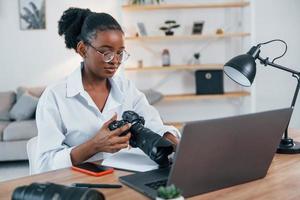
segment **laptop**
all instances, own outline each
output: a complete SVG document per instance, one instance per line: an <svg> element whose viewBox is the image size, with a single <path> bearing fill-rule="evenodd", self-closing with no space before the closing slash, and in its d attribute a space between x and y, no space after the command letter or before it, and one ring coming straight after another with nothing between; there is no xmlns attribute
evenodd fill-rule
<svg viewBox="0 0 300 200"><path fill-rule="evenodd" d="M157 196L156 190L160 186L174 184L182 190L182 194L185 198L251 181L265 177L284 131L287 126L292 114L292 108L286 108L277 110L223 118L192 122L188 123L184 126L180 144L177 149L174 161L171 167L133 174L118 178L121 182L153 199Z"/></svg>

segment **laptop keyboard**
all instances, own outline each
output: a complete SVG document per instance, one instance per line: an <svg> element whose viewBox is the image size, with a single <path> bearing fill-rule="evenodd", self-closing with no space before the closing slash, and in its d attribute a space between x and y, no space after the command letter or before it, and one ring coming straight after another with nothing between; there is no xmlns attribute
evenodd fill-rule
<svg viewBox="0 0 300 200"><path fill-rule="evenodd" d="M161 180L145 184L147 186L155 190L156 190L161 186L166 186L167 184L167 179L163 179L165 180Z"/></svg>

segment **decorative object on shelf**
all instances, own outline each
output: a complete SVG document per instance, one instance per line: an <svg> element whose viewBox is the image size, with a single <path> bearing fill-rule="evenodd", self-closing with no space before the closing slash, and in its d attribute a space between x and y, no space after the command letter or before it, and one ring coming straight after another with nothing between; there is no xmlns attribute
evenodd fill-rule
<svg viewBox="0 0 300 200"><path fill-rule="evenodd" d="M128 4L130 5L134 5L139 4L137 5L145 4L145 0L130 0Z"/></svg>
<svg viewBox="0 0 300 200"><path fill-rule="evenodd" d="M130 0L128 4L131 5L136 5L151 4L160 4L160 2L164 1L162 0Z"/></svg>
<svg viewBox="0 0 300 200"><path fill-rule="evenodd" d="M159 187L157 191L157 195L156 200L184 200L183 196L181 194L181 190L177 188L173 183L172 185L163 187L164 186Z"/></svg>
<svg viewBox="0 0 300 200"><path fill-rule="evenodd" d="M162 52L162 66L170 66L170 54L168 49L164 49Z"/></svg>
<svg viewBox="0 0 300 200"><path fill-rule="evenodd" d="M219 27L216 31L216 34L219 35L224 34L224 29L220 28Z"/></svg>
<svg viewBox="0 0 300 200"><path fill-rule="evenodd" d="M46 29L45 10L45 0L30 0L32 1L24 0L19 0L19 8L20 22L20 26L21 30Z"/></svg>
<svg viewBox="0 0 300 200"><path fill-rule="evenodd" d="M197 95L202 94L224 94L223 75L223 70L198 70L195 72L196 86L196 93Z"/></svg>
<svg viewBox="0 0 300 200"><path fill-rule="evenodd" d="M192 34L202 34L204 23L204 21L197 21L199 22L194 22L192 32Z"/></svg>
<svg viewBox="0 0 300 200"><path fill-rule="evenodd" d="M165 22L166 26L159 27L161 28L159 29L165 31L165 35L167 36L174 35L174 31L171 30L179 27L181 26L178 24L177 25L175 20L166 20Z"/></svg>
<svg viewBox="0 0 300 200"><path fill-rule="evenodd" d="M199 65L200 63L200 56L201 56L200 52L196 52L198 53L194 53L192 58L188 61L188 65Z"/></svg>
<svg viewBox="0 0 300 200"><path fill-rule="evenodd" d="M254 46L245 54L237 56L228 61L224 66L224 71L226 75L239 84L247 87L251 86L251 85L254 80L256 72L256 60L259 60L261 64L267 66L271 66L284 71L291 73L293 78L294 76L297 80L297 84L291 105L291 108L294 109L296 101L300 87L300 72L284 67L273 62L278 59L284 56L287 50L287 44L282 40L278 39L274 39L263 43L259 43L258 45ZM264 58L260 57L260 47L267 44L276 41L281 42L285 44L285 50L283 54L277 57L270 61L268 57ZM284 135L277 149L277 153L290 154L300 153L300 142L293 141L293 139L288 136L288 128L289 124L288 124L285 131Z"/></svg>
<svg viewBox="0 0 300 200"><path fill-rule="evenodd" d="M143 60L138 60L138 68L143 68Z"/></svg>
<svg viewBox="0 0 300 200"><path fill-rule="evenodd" d="M147 33L144 23L140 22L137 23L138 35L141 36L147 36Z"/></svg>
<svg viewBox="0 0 300 200"><path fill-rule="evenodd" d="M157 3L155 4L159 4L165 0L151 0L151 3L153 4Z"/></svg>

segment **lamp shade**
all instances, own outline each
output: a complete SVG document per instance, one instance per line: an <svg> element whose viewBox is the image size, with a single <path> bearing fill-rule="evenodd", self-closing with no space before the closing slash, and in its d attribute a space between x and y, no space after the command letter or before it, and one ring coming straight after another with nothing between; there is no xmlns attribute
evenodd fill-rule
<svg viewBox="0 0 300 200"><path fill-rule="evenodd" d="M256 74L256 67L255 58L252 56L248 54L244 54L235 57L228 61L224 66L224 71L226 75L234 81L241 85L248 87L252 84Z"/></svg>

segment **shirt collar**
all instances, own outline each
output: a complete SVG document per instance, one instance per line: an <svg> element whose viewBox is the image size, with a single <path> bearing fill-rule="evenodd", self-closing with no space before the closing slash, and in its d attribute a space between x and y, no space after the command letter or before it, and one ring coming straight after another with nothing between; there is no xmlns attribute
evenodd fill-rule
<svg viewBox="0 0 300 200"><path fill-rule="evenodd" d="M81 71L83 67L83 63L82 62L80 67L79 67L74 71L67 77L67 97L73 97L80 93L84 91L84 90L82 82L82 73Z"/></svg>
<svg viewBox="0 0 300 200"><path fill-rule="evenodd" d="M83 62L82 62L80 67L79 67L67 77L67 97L73 97L80 93L82 93L84 90L82 80L82 76ZM111 92L115 99L118 99L119 103L122 103L124 99L124 94L120 87L118 83L118 81L116 81L116 75L109 79L111 86Z"/></svg>
<svg viewBox="0 0 300 200"><path fill-rule="evenodd" d="M123 92L118 84L119 83L115 80L115 76L111 77L113 78L109 78L109 79L111 86L111 91L110 91L113 97L119 101L119 103L122 103L124 99L124 92Z"/></svg>

